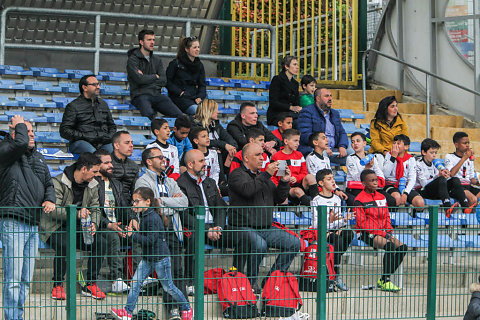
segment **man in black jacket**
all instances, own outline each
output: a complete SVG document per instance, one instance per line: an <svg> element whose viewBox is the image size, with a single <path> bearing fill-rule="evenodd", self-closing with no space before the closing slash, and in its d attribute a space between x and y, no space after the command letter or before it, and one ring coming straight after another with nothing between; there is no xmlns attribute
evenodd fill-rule
<svg viewBox="0 0 480 320"><path fill-rule="evenodd" d="M133 160L129 159L133 152L133 141L131 136L128 131L118 131L112 138L114 150L112 154L113 169L113 173L112 177L114 178L122 184L123 191L123 195L128 204L132 202L132 195L139 172L139 167Z"/></svg>
<svg viewBox="0 0 480 320"><path fill-rule="evenodd" d="M80 96L67 105L64 113L60 127L60 135L69 141L69 148L70 152L80 154L86 152L92 153L101 148L112 152L113 149L111 144L113 135L116 131L116 127L110 111L105 101L99 97L100 85L95 75L85 75L80 80L79 84Z"/></svg>
<svg viewBox="0 0 480 320"><path fill-rule="evenodd" d="M243 164L229 175L229 190L231 210L228 216L229 224L239 230L243 230L248 233L252 254L248 256L247 265L247 275L256 291L259 266L269 246L278 249L286 253L279 254L269 273L278 270L286 271L301 248L300 240L290 233L272 226L273 220L273 206L283 203L288 198L289 188L290 170L286 167L285 174L280 180L278 186L272 182L271 177L278 169L278 162L269 163L265 172L260 172L263 162L263 150L258 144L248 143L242 150Z"/></svg>
<svg viewBox="0 0 480 320"><path fill-rule="evenodd" d="M273 135L273 133L260 122L258 120L258 113L256 107L250 102L243 102L241 105L239 114L228 124L227 129L228 133L234 138L240 148L241 148L248 143L246 136L247 131L252 128L256 128L264 132L265 140L264 149L272 155L279 149L282 143L278 138Z"/></svg>
<svg viewBox="0 0 480 320"><path fill-rule="evenodd" d="M1 209L1 237L3 252L3 298L2 302L5 319L23 319L23 305L29 292L31 280L33 276L39 241L38 234L38 226L42 212L49 213L55 210L55 192L50 174L44 158L35 148L35 138L32 125L24 120L20 115L15 115L10 126L10 133L0 143L0 207L11 207Z"/></svg>
<svg viewBox="0 0 480 320"><path fill-rule="evenodd" d="M206 167L204 154L196 149L188 151L185 155L184 160L187 170L177 179L177 183L189 200L188 207L205 206L205 230L209 231L206 235L205 239L206 243L216 247L227 248L236 248L233 264L242 274L247 255L250 251L248 237L245 237L245 233L232 231L236 229L226 225L227 205L221 197L214 179L205 176L205 171ZM187 250L187 260L185 264L186 276L193 279L194 266L193 262L194 246L194 234L186 240ZM194 230L195 222L195 213L192 209L183 215L183 224L189 230Z"/></svg>
<svg viewBox="0 0 480 320"><path fill-rule="evenodd" d="M131 102L141 113L144 116L154 119L157 111L167 116L176 117L182 115L182 111L166 96L161 94L161 89L166 86L167 82L165 71L163 67L161 59L153 54L155 40L155 36L153 30L142 30L138 35L139 47L128 50L127 72L130 89Z"/></svg>

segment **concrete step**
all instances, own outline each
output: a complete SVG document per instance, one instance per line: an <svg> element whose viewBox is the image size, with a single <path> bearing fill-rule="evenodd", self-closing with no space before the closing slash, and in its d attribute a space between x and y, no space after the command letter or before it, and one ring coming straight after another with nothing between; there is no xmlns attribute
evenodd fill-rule
<svg viewBox="0 0 480 320"><path fill-rule="evenodd" d="M469 136L470 137L470 141L479 141L480 139L480 128L453 128L436 126L432 126L432 138L436 140L450 140L450 142L452 138L454 133L460 131L466 132Z"/></svg>
<svg viewBox="0 0 480 320"><path fill-rule="evenodd" d="M374 102L378 103L384 98L388 96L395 96L398 102L402 102L402 95L401 91L397 90L367 90L366 94L367 102ZM337 94L337 99L341 100L358 101L363 101L363 97L362 90L354 90L338 89ZM331 95L334 95L333 90Z"/></svg>

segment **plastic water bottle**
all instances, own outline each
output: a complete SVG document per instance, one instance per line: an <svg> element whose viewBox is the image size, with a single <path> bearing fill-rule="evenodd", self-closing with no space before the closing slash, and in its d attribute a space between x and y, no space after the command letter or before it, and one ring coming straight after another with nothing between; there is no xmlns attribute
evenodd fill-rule
<svg viewBox="0 0 480 320"><path fill-rule="evenodd" d="M360 160L360 164L363 166L365 166L373 160L375 156L373 155L375 154L368 154L367 156Z"/></svg>
<svg viewBox="0 0 480 320"><path fill-rule="evenodd" d="M87 230L91 227L92 223L90 216L89 214L86 218L82 218L81 220L81 224L83 232L84 243L87 245L91 245L93 242L93 235L92 235L90 230Z"/></svg>
<svg viewBox="0 0 480 320"><path fill-rule="evenodd" d="M433 162L432 162L435 167L440 171L446 169L444 164L443 161L444 160L438 159L434 159Z"/></svg>
<svg viewBox="0 0 480 320"><path fill-rule="evenodd" d="M405 191L406 183L406 179L407 178L403 177L399 179L399 186L398 188L400 192L400 194L403 194L404 189Z"/></svg>

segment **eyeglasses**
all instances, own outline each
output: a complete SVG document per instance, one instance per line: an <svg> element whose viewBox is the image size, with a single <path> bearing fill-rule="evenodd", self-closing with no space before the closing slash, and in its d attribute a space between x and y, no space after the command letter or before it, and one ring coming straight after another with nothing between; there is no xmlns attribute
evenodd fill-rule
<svg viewBox="0 0 480 320"><path fill-rule="evenodd" d="M135 199L137 200L133 200L132 203L134 205L138 204L142 201L146 201L143 199Z"/></svg>
<svg viewBox="0 0 480 320"><path fill-rule="evenodd" d="M100 83L96 82L98 83L87 83L87 85L95 86L96 87L100 87Z"/></svg>
<svg viewBox="0 0 480 320"><path fill-rule="evenodd" d="M163 160L165 157L162 155L156 155L158 156L153 156L148 158L148 159L152 159L157 158L160 160Z"/></svg>

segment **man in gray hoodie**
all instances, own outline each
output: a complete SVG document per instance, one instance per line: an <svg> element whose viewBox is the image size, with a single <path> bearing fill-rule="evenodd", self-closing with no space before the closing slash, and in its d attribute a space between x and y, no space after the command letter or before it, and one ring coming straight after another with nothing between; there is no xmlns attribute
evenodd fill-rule
<svg viewBox="0 0 480 320"><path fill-rule="evenodd" d="M151 119L155 118L156 112L159 112L166 116L175 117L182 115L182 111L172 102L168 96L160 94L162 87L166 86L167 81L165 71L160 57L154 55L153 52L155 41L155 36L153 31L144 29L138 34L139 47L128 50L127 72L130 89L131 102L136 108L140 110L141 114Z"/></svg>

